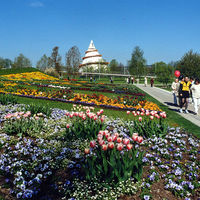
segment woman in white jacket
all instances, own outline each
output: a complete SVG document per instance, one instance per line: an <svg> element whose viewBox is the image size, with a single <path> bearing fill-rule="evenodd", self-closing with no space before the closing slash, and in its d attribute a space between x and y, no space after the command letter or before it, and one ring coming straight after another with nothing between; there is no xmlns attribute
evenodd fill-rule
<svg viewBox="0 0 200 200"><path fill-rule="evenodd" d="M194 103L194 107L195 113L196 116L198 114L198 110L200 106L200 80L198 79L196 79L195 81L195 85L194 83L191 87Z"/></svg>
<svg viewBox="0 0 200 200"><path fill-rule="evenodd" d="M174 79L176 80L172 83L171 87L173 91L171 92L173 93L174 105L177 105L177 98L180 84L179 83L178 79Z"/></svg>

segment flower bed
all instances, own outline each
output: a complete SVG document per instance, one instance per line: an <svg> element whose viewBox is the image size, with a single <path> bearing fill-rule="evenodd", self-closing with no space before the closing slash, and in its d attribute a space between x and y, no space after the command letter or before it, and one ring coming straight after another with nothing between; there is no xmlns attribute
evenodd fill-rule
<svg viewBox="0 0 200 200"><path fill-rule="evenodd" d="M103 110L96 113L90 107L73 106L73 111L70 112L57 109L53 109L49 117L42 113L33 114L27 111L23 105L6 106L0 105L0 178L1 184L0 193L12 199L72 199L126 199L129 197L133 199L172 199L176 200L180 199L197 199L200 195L200 184L199 180L200 168L200 141L189 134L187 134L179 128L170 128L167 126L163 134L163 130L165 122L166 114L142 110L139 112L126 113L132 116L132 120L126 122L119 119L111 120L103 115ZM34 121L35 125L19 131L19 125L22 121L27 124ZM105 130L101 130L102 126L94 126L100 124L104 125ZM139 169L143 170L142 175ZM89 140L91 135L92 141ZM148 134L150 130L152 134Z"/></svg>

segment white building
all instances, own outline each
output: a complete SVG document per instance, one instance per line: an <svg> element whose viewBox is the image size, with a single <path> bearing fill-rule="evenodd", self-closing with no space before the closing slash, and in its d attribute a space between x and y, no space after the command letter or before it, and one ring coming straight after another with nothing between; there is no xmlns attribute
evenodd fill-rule
<svg viewBox="0 0 200 200"><path fill-rule="evenodd" d="M100 71L101 68L106 69L108 64L108 62L104 62L106 61L102 58L102 54L101 56L98 51L95 47L92 39L91 41L88 49L85 53L85 56L81 59L83 60L79 67L80 67L79 72L88 71Z"/></svg>

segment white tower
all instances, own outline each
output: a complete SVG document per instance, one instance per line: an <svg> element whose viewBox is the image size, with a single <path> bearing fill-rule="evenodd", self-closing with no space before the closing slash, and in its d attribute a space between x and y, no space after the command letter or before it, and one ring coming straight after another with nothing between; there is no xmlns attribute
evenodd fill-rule
<svg viewBox="0 0 200 200"><path fill-rule="evenodd" d="M102 57L102 55L100 55L98 51L95 47L92 39L91 41L88 49L85 53L85 56L81 59L83 60L81 65L80 66L79 72L85 71L84 70L85 68L92 69L94 71L100 70L98 69L101 67L102 67L106 68L108 64L108 62L105 62Z"/></svg>

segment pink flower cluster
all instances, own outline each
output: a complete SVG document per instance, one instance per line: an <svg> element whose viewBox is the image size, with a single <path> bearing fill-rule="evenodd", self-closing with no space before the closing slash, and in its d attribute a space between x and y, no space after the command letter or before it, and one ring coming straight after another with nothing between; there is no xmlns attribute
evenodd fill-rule
<svg viewBox="0 0 200 200"><path fill-rule="evenodd" d="M104 130L106 131L99 131L97 138L97 141L94 140L90 142L90 147L93 148L97 147L99 145L103 151L105 151L109 149L113 149L115 148L119 151L123 150L124 149L131 150L134 146L132 145L135 145L130 143L133 142L141 143L143 141L143 137L139 136L138 137L138 133L134 133L132 136L132 140L131 140L127 138L120 137L119 133L113 133L112 136L108 130ZM85 154L89 154L90 153L90 149L88 148L85 149Z"/></svg>
<svg viewBox="0 0 200 200"><path fill-rule="evenodd" d="M132 111L132 114L136 117L137 116L139 116L139 121L142 121L142 116L149 116L149 117L152 121L154 118L154 117L158 119L162 118L166 118L166 114L165 112L151 111L143 109L140 110L142 111ZM129 115L131 112L129 111L127 111L127 115Z"/></svg>
<svg viewBox="0 0 200 200"><path fill-rule="evenodd" d="M17 118L15 119L19 119L23 118L21 117L26 118L31 116L31 112L29 111L25 112L27 113L23 112L19 112L11 113L7 114L4 118L6 119Z"/></svg>
<svg viewBox="0 0 200 200"><path fill-rule="evenodd" d="M104 111L102 110L104 109L102 109L96 113L96 114L90 111L90 109L87 109L86 112L80 111L82 112L71 112L71 113L69 112L65 113L66 116L71 118L71 119L75 117L78 117L82 119L82 120L86 120L88 118L92 119L96 121L98 119L100 119L102 123L105 119L105 117L106 116L102 115Z"/></svg>

